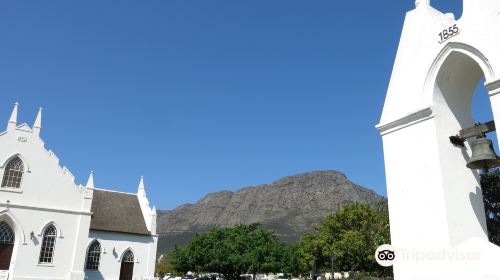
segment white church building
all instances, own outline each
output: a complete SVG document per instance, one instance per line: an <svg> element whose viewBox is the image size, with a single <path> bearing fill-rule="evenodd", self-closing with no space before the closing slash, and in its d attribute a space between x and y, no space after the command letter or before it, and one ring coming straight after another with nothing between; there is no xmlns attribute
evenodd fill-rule
<svg viewBox="0 0 500 280"><path fill-rule="evenodd" d="M66 167L60 167L58 158L52 151L45 149L43 141L40 137L41 121L41 109L38 113L33 127L23 124L17 125L18 104L16 103L5 132L0 132L0 280L16 280L67 279L74 280L93 279L126 280L153 279L158 237L156 233L156 209L150 208L144 187L144 182L141 177L137 193L124 193L95 188L92 173L86 186L75 184L74 177Z"/></svg>

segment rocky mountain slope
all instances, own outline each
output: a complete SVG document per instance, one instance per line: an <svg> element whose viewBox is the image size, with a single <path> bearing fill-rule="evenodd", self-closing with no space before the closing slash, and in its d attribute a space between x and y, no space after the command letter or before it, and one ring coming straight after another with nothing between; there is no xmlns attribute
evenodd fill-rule
<svg viewBox="0 0 500 280"><path fill-rule="evenodd" d="M334 212L346 203L355 202L365 202L374 205L383 198L373 191L354 184L343 174L335 171L318 171L283 178L271 184L244 188L235 192L225 191L209 194L195 204L187 204L168 211L159 211L158 218L158 231L160 235L159 252L165 251L176 245L183 246L195 233L204 232L213 227L229 227L238 224L246 224L254 222L261 222L267 228L275 230L285 241L294 241L302 234L309 231L327 215Z"/></svg>

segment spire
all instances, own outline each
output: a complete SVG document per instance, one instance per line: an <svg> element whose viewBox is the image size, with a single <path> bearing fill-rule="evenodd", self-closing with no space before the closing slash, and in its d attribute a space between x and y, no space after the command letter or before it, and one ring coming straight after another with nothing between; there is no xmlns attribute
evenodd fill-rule
<svg viewBox="0 0 500 280"><path fill-rule="evenodd" d="M91 172L88 179L86 186L86 188L94 188L94 184L93 171L91 171Z"/></svg>
<svg viewBox="0 0 500 280"><path fill-rule="evenodd" d="M43 109L44 108L40 107L36 118L33 127L33 133L37 136L39 136L41 128L42 117L42 113Z"/></svg>
<svg viewBox="0 0 500 280"><path fill-rule="evenodd" d="M138 188L137 197L140 205L144 220L149 231L156 233L156 226L153 226L153 222L152 211L149 207L149 203L148 199L146 195L144 183L144 178L145 177L141 176Z"/></svg>
<svg viewBox="0 0 500 280"><path fill-rule="evenodd" d="M15 128L17 124L17 119L18 107L19 103L17 102L16 102L13 109L11 116L8 123L7 130L7 131L11 130Z"/></svg>
<svg viewBox="0 0 500 280"><path fill-rule="evenodd" d="M138 196L146 197L144 182L144 176L141 176L138 188Z"/></svg>
<svg viewBox="0 0 500 280"><path fill-rule="evenodd" d="M144 178L145 177L141 176L140 183L139 183L137 195L140 201L143 201L144 205L148 207L149 207L149 202L147 198L147 196L145 190L144 182Z"/></svg>
<svg viewBox="0 0 500 280"><path fill-rule="evenodd" d="M430 6L430 0L416 0L415 3L415 5L417 8L423 4L423 6Z"/></svg>

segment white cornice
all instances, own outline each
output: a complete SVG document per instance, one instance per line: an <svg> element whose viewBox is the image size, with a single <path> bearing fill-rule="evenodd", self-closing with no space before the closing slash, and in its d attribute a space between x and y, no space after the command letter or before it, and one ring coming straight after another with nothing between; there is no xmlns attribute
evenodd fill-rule
<svg viewBox="0 0 500 280"><path fill-rule="evenodd" d="M489 96L493 96L499 94L500 92L500 79L498 80L485 84L485 86L489 92Z"/></svg>
<svg viewBox="0 0 500 280"><path fill-rule="evenodd" d="M434 117L432 109L429 107L417 111L408 115L391 122L384 124L380 124L375 127L379 130L381 135L386 135L406 127L408 127L433 118Z"/></svg>
<svg viewBox="0 0 500 280"><path fill-rule="evenodd" d="M23 209L34 210L49 212L53 212L69 214L80 215L88 215L88 216L92 215L92 212L82 211L71 210L67 209L55 208L42 207L36 206L22 205L11 203L0 203L0 207L11 208Z"/></svg>

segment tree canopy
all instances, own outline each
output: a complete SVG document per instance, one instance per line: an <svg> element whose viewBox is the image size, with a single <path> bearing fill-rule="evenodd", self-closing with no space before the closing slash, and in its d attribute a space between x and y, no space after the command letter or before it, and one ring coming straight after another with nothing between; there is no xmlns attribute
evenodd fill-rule
<svg viewBox="0 0 500 280"><path fill-rule="evenodd" d="M387 275L391 274L391 270L380 267L376 262L374 254L379 245L390 244L389 220L387 208L384 201L376 209L367 204L362 204L358 203L350 204L335 213L328 216L321 224L317 226L315 233L304 235L300 242L300 250L303 256L302 266L310 265L314 262L317 267L323 267L324 272L330 270L332 258L335 271L360 271L369 272L379 275Z"/></svg>
<svg viewBox="0 0 500 280"><path fill-rule="evenodd" d="M320 271L330 272L333 258L334 271L348 271L365 272L377 276L387 276L392 274L392 269L382 268L376 262L374 255L379 245L390 244L389 221L387 208L384 200L377 208L367 204L356 203L347 205L337 212L326 217L324 221L316 227L315 232L303 235L299 242L287 245L280 241L274 232L263 229L260 224L240 225L230 228L214 228L208 233L196 235L184 248L175 247L168 257L169 263L173 271L184 273L191 271L202 273L216 272L224 274L228 280L237 280L241 274L281 273L291 273L297 276L307 274L312 270L313 266Z"/></svg>
<svg viewBox="0 0 500 280"><path fill-rule="evenodd" d="M383 268L377 264L374 255L378 246L390 243L389 215L386 201L382 201L376 208L366 204L357 203L349 204L336 212L327 216L322 223L315 227L314 232L303 235L297 243L287 245L281 242L273 231L264 230L260 224L240 225L230 228L213 229L205 234L198 234L183 248L176 247L169 255L162 266L162 270L184 273L188 271L203 272L218 272L224 274L228 280L237 280L241 274L248 273L254 274L276 272L291 273L295 275L308 274L314 267L318 271L329 272L332 268L336 271L352 271L368 273L373 276L388 277L392 276L392 268ZM500 245L500 170L481 175L481 182L489 237L491 242Z"/></svg>
<svg viewBox="0 0 500 280"><path fill-rule="evenodd" d="M160 261L156 263L155 269L155 273L160 276L162 277L168 273L173 274L177 273L176 272L172 266L169 259L164 257Z"/></svg>
<svg viewBox="0 0 500 280"><path fill-rule="evenodd" d="M173 267L178 271L186 272L190 270L198 272L216 272L224 274L226 278L231 280L238 279L241 274L248 273L252 274L274 272L280 271L288 265L285 256L287 253L286 247L277 237L273 232L262 228L260 224L252 224L250 225L240 225L230 228L216 228L205 234L196 235L184 248L175 248L170 255L170 260Z"/></svg>

